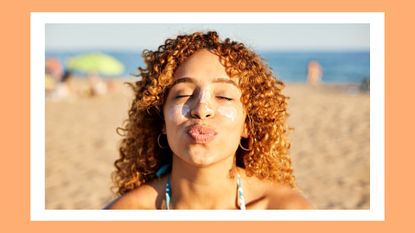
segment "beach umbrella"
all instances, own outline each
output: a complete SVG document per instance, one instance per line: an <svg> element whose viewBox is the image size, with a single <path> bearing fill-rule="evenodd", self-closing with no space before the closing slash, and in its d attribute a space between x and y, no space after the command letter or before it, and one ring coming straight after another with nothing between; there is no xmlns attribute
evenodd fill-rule
<svg viewBox="0 0 415 233"><path fill-rule="evenodd" d="M115 58L107 54L101 53L86 53L88 54L83 54L69 59L67 66L69 69L87 73L89 74L93 74L97 73L103 75L109 76L113 76L120 75L124 70L124 65L119 61Z"/></svg>

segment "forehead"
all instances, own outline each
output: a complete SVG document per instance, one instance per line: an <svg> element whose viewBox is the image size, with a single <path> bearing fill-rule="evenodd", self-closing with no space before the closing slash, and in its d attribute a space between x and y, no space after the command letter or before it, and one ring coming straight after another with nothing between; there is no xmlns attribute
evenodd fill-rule
<svg viewBox="0 0 415 233"><path fill-rule="evenodd" d="M235 77L230 77L226 72L225 67L221 64L219 56L211 52L206 49L201 49L196 52L186 59L183 63L179 65L174 74L174 80L185 78L190 78L197 82L206 82L213 81L219 79L230 79L237 83L239 78Z"/></svg>

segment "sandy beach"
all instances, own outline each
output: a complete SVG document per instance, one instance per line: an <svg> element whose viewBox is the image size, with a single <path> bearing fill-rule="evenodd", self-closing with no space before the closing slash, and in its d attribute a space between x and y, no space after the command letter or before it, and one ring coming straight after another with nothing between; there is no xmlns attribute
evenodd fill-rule
<svg viewBox="0 0 415 233"><path fill-rule="evenodd" d="M369 169L370 161L370 101L369 94L360 92L352 87L325 85L311 88L305 84L288 84L285 93L290 96L289 107L289 126L293 128L290 132L291 144L291 153L298 187L316 209L368 209L370 201L369 187L370 183ZM120 138L114 131L126 118L131 96L129 88L117 81L117 91L100 96L77 98L55 101L46 100L45 140L46 144L46 209L100 209L115 197L111 190L111 173L114 169L113 162L118 156L118 145Z"/></svg>

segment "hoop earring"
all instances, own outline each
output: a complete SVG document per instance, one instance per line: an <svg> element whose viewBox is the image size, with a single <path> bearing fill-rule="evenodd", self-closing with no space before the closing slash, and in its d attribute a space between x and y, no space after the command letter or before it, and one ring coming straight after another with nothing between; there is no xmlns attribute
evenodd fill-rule
<svg viewBox="0 0 415 233"><path fill-rule="evenodd" d="M248 149L244 147L243 147L241 143L239 143L239 146L242 150L247 151L251 151L250 147L249 149Z"/></svg>
<svg viewBox="0 0 415 233"><path fill-rule="evenodd" d="M149 108L147 108L146 111L149 116L153 116L152 115L149 110Z"/></svg>
<svg viewBox="0 0 415 233"><path fill-rule="evenodd" d="M161 149L165 149L169 147L168 146L164 147L162 146L160 142L160 138L162 134L163 133L160 133L157 138L157 141L158 145Z"/></svg>

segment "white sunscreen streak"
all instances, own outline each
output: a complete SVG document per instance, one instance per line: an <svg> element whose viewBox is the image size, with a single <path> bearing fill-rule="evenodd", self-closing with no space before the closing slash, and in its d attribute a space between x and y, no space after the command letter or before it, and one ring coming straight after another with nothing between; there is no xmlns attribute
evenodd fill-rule
<svg viewBox="0 0 415 233"><path fill-rule="evenodd" d="M231 120L231 121L235 121L237 114L237 110L232 106L220 106L219 108L218 106L217 112L224 116L225 117Z"/></svg>
<svg viewBox="0 0 415 233"><path fill-rule="evenodd" d="M200 104L204 104L206 108L206 112L214 112L214 110L209 106L212 106L211 100L212 102L212 97L210 91L211 90L206 90L204 91L199 94L200 95L199 99L200 97Z"/></svg>
<svg viewBox="0 0 415 233"><path fill-rule="evenodd" d="M190 108L189 106L185 104L185 105L182 106L181 112L181 116L184 120L186 117L187 116L188 116L190 112Z"/></svg>
<svg viewBox="0 0 415 233"><path fill-rule="evenodd" d="M200 103L210 104L210 102L211 98L212 98L209 90L207 90L200 93Z"/></svg>
<svg viewBox="0 0 415 233"><path fill-rule="evenodd" d="M200 93L200 104L204 104L204 108L205 107L207 112L216 112L227 118L233 122L236 120L238 113L237 115L238 112L236 108L232 106L220 106L215 110L211 108L212 104L212 102L211 104L212 99L210 91L204 91ZM174 106L174 107L170 109L170 115L173 120L176 120L181 121L187 119L190 115L189 116L190 111L190 107L186 104L179 104Z"/></svg>
<svg viewBox="0 0 415 233"><path fill-rule="evenodd" d="M185 120L187 117L190 111L190 107L188 105L184 104L175 105L175 106L169 110L169 115L170 115L172 120L178 121Z"/></svg>

